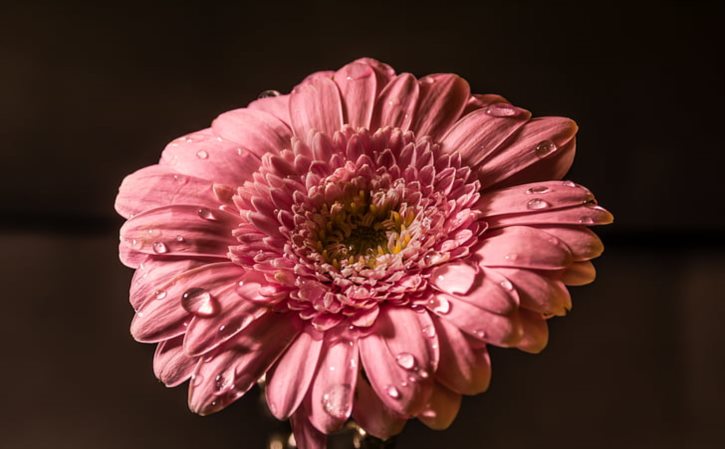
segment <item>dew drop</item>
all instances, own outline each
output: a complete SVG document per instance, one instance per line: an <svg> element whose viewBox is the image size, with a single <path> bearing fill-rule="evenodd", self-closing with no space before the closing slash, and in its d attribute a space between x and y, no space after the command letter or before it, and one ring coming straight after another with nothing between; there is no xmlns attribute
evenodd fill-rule
<svg viewBox="0 0 725 449"><path fill-rule="evenodd" d="M496 117L512 117L518 114L518 110L513 106L509 104L505 103L496 103L489 106L486 110L486 114Z"/></svg>
<svg viewBox="0 0 725 449"><path fill-rule="evenodd" d="M396 361L398 365L405 369L410 370L414 368L416 364L415 358L412 354L405 352L396 355Z"/></svg>
<svg viewBox="0 0 725 449"><path fill-rule="evenodd" d="M578 219L579 223L584 224L594 224L594 221L592 217L587 216L583 216Z"/></svg>
<svg viewBox="0 0 725 449"><path fill-rule="evenodd" d="M197 287L189 289L182 295L181 302L183 308L188 312L201 317L209 317L215 315L219 310L219 306L217 302L211 294L206 289Z"/></svg>
<svg viewBox="0 0 725 449"><path fill-rule="evenodd" d="M475 331L474 329L474 334L479 338L485 338L486 334L485 330L481 329L476 329Z"/></svg>
<svg viewBox="0 0 725 449"><path fill-rule="evenodd" d="M148 235L154 237L158 236L161 234L159 230L157 229L148 229L147 232Z"/></svg>
<svg viewBox="0 0 725 449"><path fill-rule="evenodd" d="M395 399L399 399L401 396L399 391L395 386L391 385L386 388L386 392L391 398Z"/></svg>
<svg viewBox="0 0 725 449"><path fill-rule="evenodd" d="M236 333L247 326L253 321L254 317L248 314L243 314L233 318L228 322L219 326L218 331L221 336L221 338L225 338L235 334Z"/></svg>
<svg viewBox="0 0 725 449"><path fill-rule="evenodd" d="M428 325L422 328L422 330L424 335L429 338L434 338L436 335L435 329L433 325Z"/></svg>
<svg viewBox="0 0 725 449"><path fill-rule="evenodd" d="M168 249L166 245L162 242L154 242L153 245L153 251L158 254L164 254L168 252Z"/></svg>
<svg viewBox="0 0 725 449"><path fill-rule="evenodd" d="M535 187L531 187L526 190L526 194L541 194L549 192L551 190L546 186L533 186Z"/></svg>
<svg viewBox="0 0 725 449"><path fill-rule="evenodd" d="M536 156L542 158L547 156L557 150L557 145L550 140L544 140L537 144L534 150Z"/></svg>
<svg viewBox="0 0 725 449"><path fill-rule="evenodd" d="M573 182L569 180L566 181L564 181L563 180L562 185L569 187L571 187L573 188L578 186Z"/></svg>
<svg viewBox="0 0 725 449"><path fill-rule="evenodd" d="M234 387L234 372L232 371L228 376L223 373L219 373L215 378L214 384L216 392L221 392L229 390Z"/></svg>
<svg viewBox="0 0 725 449"><path fill-rule="evenodd" d="M197 210L197 215L202 218L207 220L214 221L217 219L216 217L210 209L205 208L201 208Z"/></svg>
<svg viewBox="0 0 725 449"><path fill-rule="evenodd" d="M167 291L163 290L158 290L154 292L154 295L155 299L160 300L162 300L166 298L167 296Z"/></svg>
<svg viewBox="0 0 725 449"><path fill-rule="evenodd" d="M451 306L449 301L443 297L435 296L428 301L428 308L434 312L440 314L447 314L450 310Z"/></svg>
<svg viewBox="0 0 725 449"><path fill-rule="evenodd" d="M508 279L501 281L500 284L504 289L511 291L513 290L513 285Z"/></svg>
<svg viewBox="0 0 725 449"><path fill-rule="evenodd" d="M180 243L181 243L185 242L185 238L183 236L179 235L178 234L175 238L176 241Z"/></svg>
<svg viewBox="0 0 725 449"><path fill-rule="evenodd" d="M204 150L200 150L196 152L196 156L200 159L207 159L209 156L208 152Z"/></svg>
<svg viewBox="0 0 725 449"><path fill-rule="evenodd" d="M510 253L506 255L505 255L504 259L508 261L514 261L518 259L518 255L514 253Z"/></svg>
<svg viewBox="0 0 725 449"><path fill-rule="evenodd" d="M258 99L260 99L272 97L276 97L281 95L279 91L273 90L265 90L258 95Z"/></svg>
<svg viewBox="0 0 725 449"><path fill-rule="evenodd" d="M424 370L422 370L417 374L423 379L427 379L429 376L429 375L428 371Z"/></svg>
<svg viewBox="0 0 725 449"><path fill-rule="evenodd" d="M324 393L321 400L322 401L323 409L332 417L340 419L344 419L348 417L351 411L352 401L351 386L348 384L341 384L333 386Z"/></svg>
<svg viewBox="0 0 725 449"><path fill-rule="evenodd" d="M527 208L531 210L539 210L544 209L550 207L549 203L539 198L535 198L530 200L527 202Z"/></svg>

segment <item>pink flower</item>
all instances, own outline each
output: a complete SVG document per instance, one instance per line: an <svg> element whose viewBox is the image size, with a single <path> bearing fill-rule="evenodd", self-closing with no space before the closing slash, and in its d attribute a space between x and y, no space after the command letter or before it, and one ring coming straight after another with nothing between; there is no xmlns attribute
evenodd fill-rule
<svg viewBox="0 0 725 449"><path fill-rule="evenodd" d="M120 259L135 270L129 297L136 313L130 329L137 341L158 344L153 371L168 387L189 380L189 407L201 415L219 411L247 392L266 373L266 397L272 413L279 419L290 418L300 448L323 448L327 434L340 428L351 417L370 434L384 439L400 432L408 418L416 417L434 429L445 429L456 416L462 396L485 392L491 375L487 344L539 353L547 344L547 318L565 315L572 305L566 285L585 285L595 278L591 259L600 255L604 246L586 226L611 223L612 215L598 205L589 189L561 180L574 160L576 124L566 117L531 118L531 114L496 95L473 95L466 80L452 74L436 74L419 79L371 59L361 59L334 71L311 74L287 96L272 91L243 108L223 113L206 129L172 141L164 150L159 164L141 169L123 180L115 209L128 220L121 229Z"/></svg>

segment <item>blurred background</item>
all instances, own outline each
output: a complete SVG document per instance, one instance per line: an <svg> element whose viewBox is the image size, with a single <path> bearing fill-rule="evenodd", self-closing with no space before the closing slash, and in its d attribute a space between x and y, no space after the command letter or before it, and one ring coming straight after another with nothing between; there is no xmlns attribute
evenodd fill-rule
<svg viewBox="0 0 725 449"><path fill-rule="evenodd" d="M607 249L597 265L600 278L592 285L573 289L574 309L566 319L552 319L550 346L537 357L511 350L492 350L494 379L487 394L466 399L452 428L438 433L412 422L398 441L398 449L513 448L715 448L725 442L725 136L725 84L722 40L723 2L482 2L348 3L313 1L284 4L269 0L252 4L240 2L160 3L0 2L0 330L0 448L160 448L262 449L279 426L262 414L254 391L220 414L202 418L188 412L185 388L168 389L155 380L151 368L153 347L135 343L127 330L133 313L126 296L132 272L117 260L118 229L122 222L112 208L118 185L126 174L155 162L168 140L207 126L218 113L244 105L268 88L287 92L309 72L337 68L360 56L370 56L417 75L444 71L462 74L477 93L498 93L538 115L565 115L580 123L577 158L569 178L588 186L616 217L616 224L599 230Z"/></svg>

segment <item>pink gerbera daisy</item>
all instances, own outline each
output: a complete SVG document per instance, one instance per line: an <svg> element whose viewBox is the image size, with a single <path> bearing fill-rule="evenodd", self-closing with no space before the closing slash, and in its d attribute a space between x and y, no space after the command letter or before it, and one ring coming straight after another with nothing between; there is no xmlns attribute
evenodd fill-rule
<svg viewBox="0 0 725 449"><path fill-rule="evenodd" d="M536 117L496 95L471 95L467 81L453 74L434 74L419 79L371 59L360 59L337 70L312 74L285 96L270 90L248 106L221 114L210 127L174 140L164 149L160 162L128 176L121 185L115 209L128 220L121 229L120 259L135 270L129 297L136 312L130 331L139 342L159 344L154 359L154 373L169 387L189 381L189 408L202 415L219 411L247 392L265 374L267 379L266 398L274 417L291 420L299 448L323 448L327 437L351 418L369 433L384 440L400 432L407 419L416 417L435 430L447 427L456 416L462 396L486 391L490 376L488 344L538 353L547 344L547 318L564 315L572 305L566 286L590 283L596 275L590 260L600 255L604 247L588 225L611 223L613 217L596 203L589 189L562 179L574 158L576 123L564 117Z"/></svg>

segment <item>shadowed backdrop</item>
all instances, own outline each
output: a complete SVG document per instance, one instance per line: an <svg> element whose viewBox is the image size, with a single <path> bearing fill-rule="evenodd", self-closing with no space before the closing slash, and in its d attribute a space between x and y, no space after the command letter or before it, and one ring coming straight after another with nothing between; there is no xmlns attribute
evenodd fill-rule
<svg viewBox="0 0 725 449"><path fill-rule="evenodd" d="M121 266L116 253L121 220L112 209L118 185L126 174L156 161L167 141L206 126L221 112L246 105L265 89L288 91L311 71L336 68L361 56L374 57L415 75L454 71L469 80L473 92L500 94L537 115L565 115L579 122L578 153L569 178L589 187L615 216L615 224L599 231L608 250L596 264L600 276L593 285L573 289L574 309L567 318L551 320L550 346L538 357L511 350L492 350L493 382L487 394L466 399L452 428L438 433L412 422L397 442L400 449L502 448L714 448L725 439L725 358L722 319L725 311L725 208L723 128L725 121L725 77L720 29L724 18L722 2L595 3L481 2L477 4L364 2L360 4L317 1L288 4L271 1L254 3L56 3L5 2L0 5L0 277L2 287L0 448L264 448L270 434L285 430L261 412L256 390L216 416L201 418L187 411L185 388L165 389L151 372L152 347L133 342L128 331L132 310L126 299L132 271Z"/></svg>

